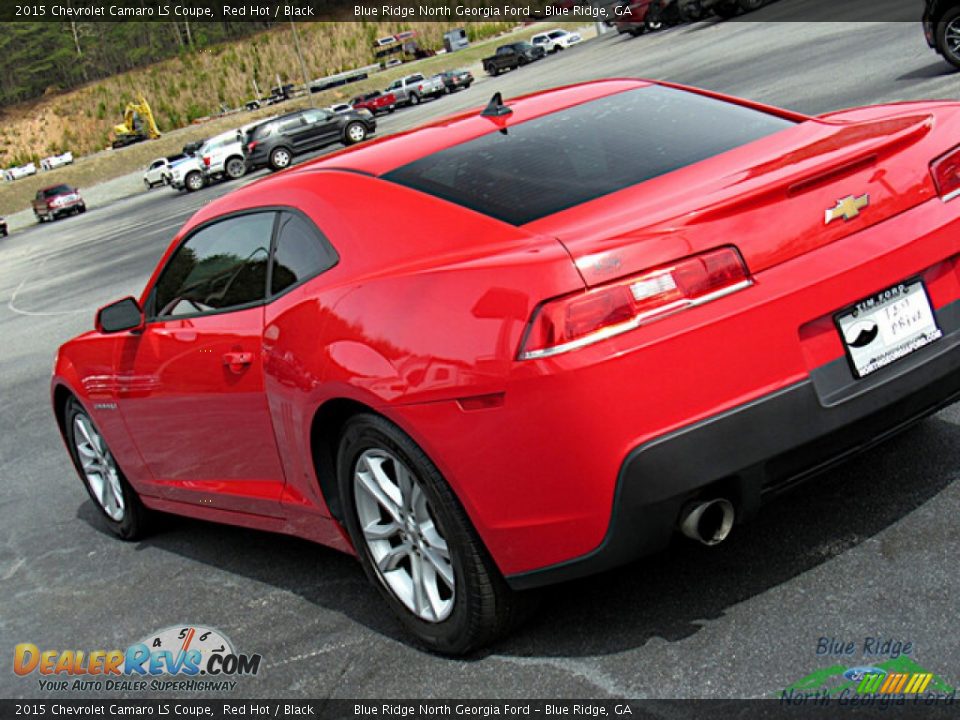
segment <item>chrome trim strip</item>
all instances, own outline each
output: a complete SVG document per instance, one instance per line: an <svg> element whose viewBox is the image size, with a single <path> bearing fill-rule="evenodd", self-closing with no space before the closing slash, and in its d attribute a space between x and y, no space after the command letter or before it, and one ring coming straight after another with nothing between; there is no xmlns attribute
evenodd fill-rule
<svg viewBox="0 0 960 720"><path fill-rule="evenodd" d="M607 327L573 341L557 346L520 353L519 360L529 360L547 358L584 347L627 332L655 319L660 319L684 310L696 307L747 288L754 284L750 278L738 283L689 301L678 302L660 309L638 315L626 322Z"/></svg>

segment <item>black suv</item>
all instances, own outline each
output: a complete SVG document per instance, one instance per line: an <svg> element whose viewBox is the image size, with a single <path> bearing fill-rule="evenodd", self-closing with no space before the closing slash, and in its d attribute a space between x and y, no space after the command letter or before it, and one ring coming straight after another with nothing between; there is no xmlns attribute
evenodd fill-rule
<svg viewBox="0 0 960 720"><path fill-rule="evenodd" d="M931 48L933 48L950 63L956 67L960 68L960 0L926 0L922 21L926 39Z"/></svg>
<svg viewBox="0 0 960 720"><path fill-rule="evenodd" d="M294 157L337 142L352 145L362 141L377 128L373 114L364 109L339 113L321 109L306 109L277 117L253 128L248 132L244 146L248 171L268 165L272 170L280 170L289 166Z"/></svg>

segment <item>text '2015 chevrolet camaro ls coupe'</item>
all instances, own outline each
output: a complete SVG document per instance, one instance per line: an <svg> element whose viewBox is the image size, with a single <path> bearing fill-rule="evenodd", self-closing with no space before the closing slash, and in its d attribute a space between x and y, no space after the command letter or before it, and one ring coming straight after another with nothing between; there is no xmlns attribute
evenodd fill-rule
<svg viewBox="0 0 960 720"><path fill-rule="evenodd" d="M629 79L586 83L503 102L320 159L240 189L204 207L179 232L138 299L127 298L99 310L95 329L62 346L51 388L56 418L79 474L110 527L124 539L140 536L151 511L164 511L306 537L356 555L404 625L428 647L447 653L465 653L506 631L526 590L610 568L664 547L677 531L710 544L757 511L761 499L953 402L960 390L960 199L960 103L906 103L810 117L696 89Z"/></svg>

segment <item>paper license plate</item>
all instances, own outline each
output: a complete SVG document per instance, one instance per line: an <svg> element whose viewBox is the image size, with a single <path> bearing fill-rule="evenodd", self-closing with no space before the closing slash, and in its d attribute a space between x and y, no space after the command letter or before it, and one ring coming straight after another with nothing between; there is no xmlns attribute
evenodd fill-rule
<svg viewBox="0 0 960 720"><path fill-rule="evenodd" d="M862 378L902 358L940 338L943 334L937 325L935 316L925 288L920 280L912 280L887 289L859 302L852 308L836 315L836 323L855 374L858 378Z"/></svg>

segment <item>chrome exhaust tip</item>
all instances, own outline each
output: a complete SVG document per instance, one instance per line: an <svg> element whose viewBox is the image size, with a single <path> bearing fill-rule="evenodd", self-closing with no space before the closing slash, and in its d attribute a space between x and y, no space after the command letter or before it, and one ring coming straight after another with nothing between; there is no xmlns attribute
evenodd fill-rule
<svg viewBox="0 0 960 720"><path fill-rule="evenodd" d="M718 498L710 501L692 503L686 507L681 515L680 530L687 537L698 541L708 546L717 545L726 539L733 527L735 515L734 508L731 502L723 498Z"/></svg>

